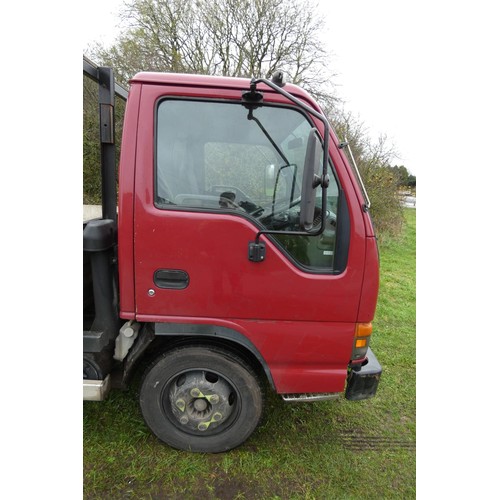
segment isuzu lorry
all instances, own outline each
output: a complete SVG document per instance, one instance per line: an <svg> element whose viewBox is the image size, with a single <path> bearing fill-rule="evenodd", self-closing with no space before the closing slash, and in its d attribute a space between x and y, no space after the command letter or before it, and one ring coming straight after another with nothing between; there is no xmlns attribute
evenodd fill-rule
<svg viewBox="0 0 500 500"><path fill-rule="evenodd" d="M369 213L369 201L356 168L347 160L348 145L339 141L315 100L304 89L285 83L280 72L268 80L144 72L133 77L128 90L115 83L112 68L98 67L84 57L84 73L98 83L102 172L102 216L83 222L83 400L104 400L111 389L126 389L135 375L141 377L139 395L142 414L153 434L172 447L197 452L222 452L240 445L252 434L263 414L263 393L270 388L289 402L324 400L344 396L351 401L374 397L382 369L369 346L379 287L379 259L376 239ZM115 176L114 96L127 99L117 180Z"/></svg>

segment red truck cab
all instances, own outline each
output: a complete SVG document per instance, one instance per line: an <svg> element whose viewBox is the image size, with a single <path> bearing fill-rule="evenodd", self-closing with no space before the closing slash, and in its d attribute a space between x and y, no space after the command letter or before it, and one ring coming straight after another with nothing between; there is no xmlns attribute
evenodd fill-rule
<svg viewBox="0 0 500 500"><path fill-rule="evenodd" d="M120 330L115 340L115 361L108 371L123 383L143 355L154 353L156 357L144 375L140 398L143 416L154 434L173 447L195 451L219 452L238 446L252 434L262 414L262 387L266 382L287 401L307 401L336 397L343 393L352 401L374 396L382 370L369 345L378 292L379 266L376 240L363 192L340 144L313 98L301 88L275 81L173 74L139 73L131 80L124 122L119 170L117 244L119 296L117 303ZM116 359L117 344L129 346Z"/></svg>

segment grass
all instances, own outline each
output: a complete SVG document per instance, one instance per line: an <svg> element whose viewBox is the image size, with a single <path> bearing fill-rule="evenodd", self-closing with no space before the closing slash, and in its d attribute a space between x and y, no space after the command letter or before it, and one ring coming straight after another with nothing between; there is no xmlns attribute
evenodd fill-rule
<svg viewBox="0 0 500 500"><path fill-rule="evenodd" d="M191 454L171 449L152 436L143 421L134 391L114 392L106 402L84 402L84 498L91 499L138 498L143 499L290 499L363 499L414 498L416 494L416 368L416 210L406 209L404 230L401 238L383 242L380 248L381 262L381 279L380 294L374 327L375 331L371 345L384 370L376 397L366 401L352 402L342 399L330 402L287 404L275 395L270 395L265 421L242 447L224 454Z"/></svg>

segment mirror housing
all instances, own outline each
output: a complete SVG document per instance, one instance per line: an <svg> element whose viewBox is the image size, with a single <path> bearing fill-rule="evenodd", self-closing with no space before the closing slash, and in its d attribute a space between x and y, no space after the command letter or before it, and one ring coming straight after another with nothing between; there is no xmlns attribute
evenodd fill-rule
<svg viewBox="0 0 500 500"><path fill-rule="evenodd" d="M313 128L309 134L305 158L301 196L300 213L300 228L306 231L310 231L313 227L315 207L316 191L317 187L322 184L321 169L321 160L323 155L322 146L318 136L318 131Z"/></svg>

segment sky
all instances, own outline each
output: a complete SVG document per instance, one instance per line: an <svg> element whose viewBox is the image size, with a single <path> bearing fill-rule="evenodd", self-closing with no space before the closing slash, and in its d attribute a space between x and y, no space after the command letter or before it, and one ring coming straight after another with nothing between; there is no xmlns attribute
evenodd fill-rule
<svg viewBox="0 0 500 500"><path fill-rule="evenodd" d="M467 60L461 61L457 54L471 54L471 46L478 44L482 51L473 58L480 57L489 41L488 26L495 33L492 4L478 0L472 9L469 2L428 1L406 2L391 0L367 1L317 0L318 10L323 13L325 24L325 43L332 55L332 67L337 76L335 80L339 97L345 101L346 109L358 117L374 141L381 135L387 135L388 145L393 145L398 154L392 163L405 166L414 176L433 168L433 159L425 145L435 139L429 136L429 132L442 133L434 128L433 117L437 111L449 112L447 108L454 106L452 98L460 98L457 90L467 77ZM123 0L87 1L83 14L91 17L83 31L83 47L95 40L106 44L112 42L119 23L117 15ZM471 44L471 34L481 37ZM476 32L484 23L487 30ZM482 38L486 44L481 47Z"/></svg>
<svg viewBox="0 0 500 500"><path fill-rule="evenodd" d="M317 0L318 10L323 13L325 24L325 43L332 54L332 67L337 76L335 80L339 97L345 101L345 107L363 122L374 141L383 134L398 153L393 164L403 164L415 176L435 167L436 159L425 146L435 139L428 133L435 133L442 137L443 133L432 119L434 115L439 121L441 112L447 117L457 114L455 99L461 100L460 89L475 83L471 77L469 64L482 59L487 67L496 36L496 31L493 2L480 0L473 5L469 2L432 1L406 2L391 0L370 1L366 0L343 1L335 0ZM94 41L110 44L118 30L118 13L123 0L89 0L81 15L88 18L82 33L82 48Z"/></svg>
<svg viewBox="0 0 500 500"><path fill-rule="evenodd" d="M335 79L338 96L346 102L346 108L357 116L365 123L369 133L375 140L379 135L387 134L389 143L393 143L402 158L395 158L395 163L404 164L415 174L417 169L416 163L411 156L404 132L400 131L403 120L401 116L402 110L401 101L405 100L404 83L404 74L396 69L402 58L393 41L394 36L399 36L391 25L391 21L382 16L383 24L371 22L380 8L378 2L366 2L353 8L349 12L339 15L346 6L335 0L319 0L318 11L323 13L325 24L325 43L332 55L331 63L333 71L338 75ZM84 47L89 43L97 41L106 45L112 43L118 31L119 20L118 13L124 0L107 0L103 2L92 0L89 4L95 8L87 11L92 15L92 22L88 22L84 33ZM359 33L364 33L363 40L359 42ZM369 43L363 42L367 38L374 39ZM93 15L97 11L101 12L97 18ZM366 75L377 75L373 79ZM355 25L350 21L356 19Z"/></svg>
<svg viewBox="0 0 500 500"><path fill-rule="evenodd" d="M318 10L323 13L325 24L325 43L332 54L332 67L337 76L335 80L338 94L345 102L346 108L362 121L373 139L386 134L389 143L394 145L399 154L394 160L394 164L404 164L409 171L415 175L423 169L419 142L415 141L411 116L415 111L415 83L420 78L415 73L416 40L421 37L421 25L415 26L414 22L427 13L416 12L404 2L386 1L361 1L347 2L335 0L319 0ZM92 0L87 3L83 13L90 17L83 32L83 48L94 41L110 44L118 31L119 20L118 15L122 0Z"/></svg>

